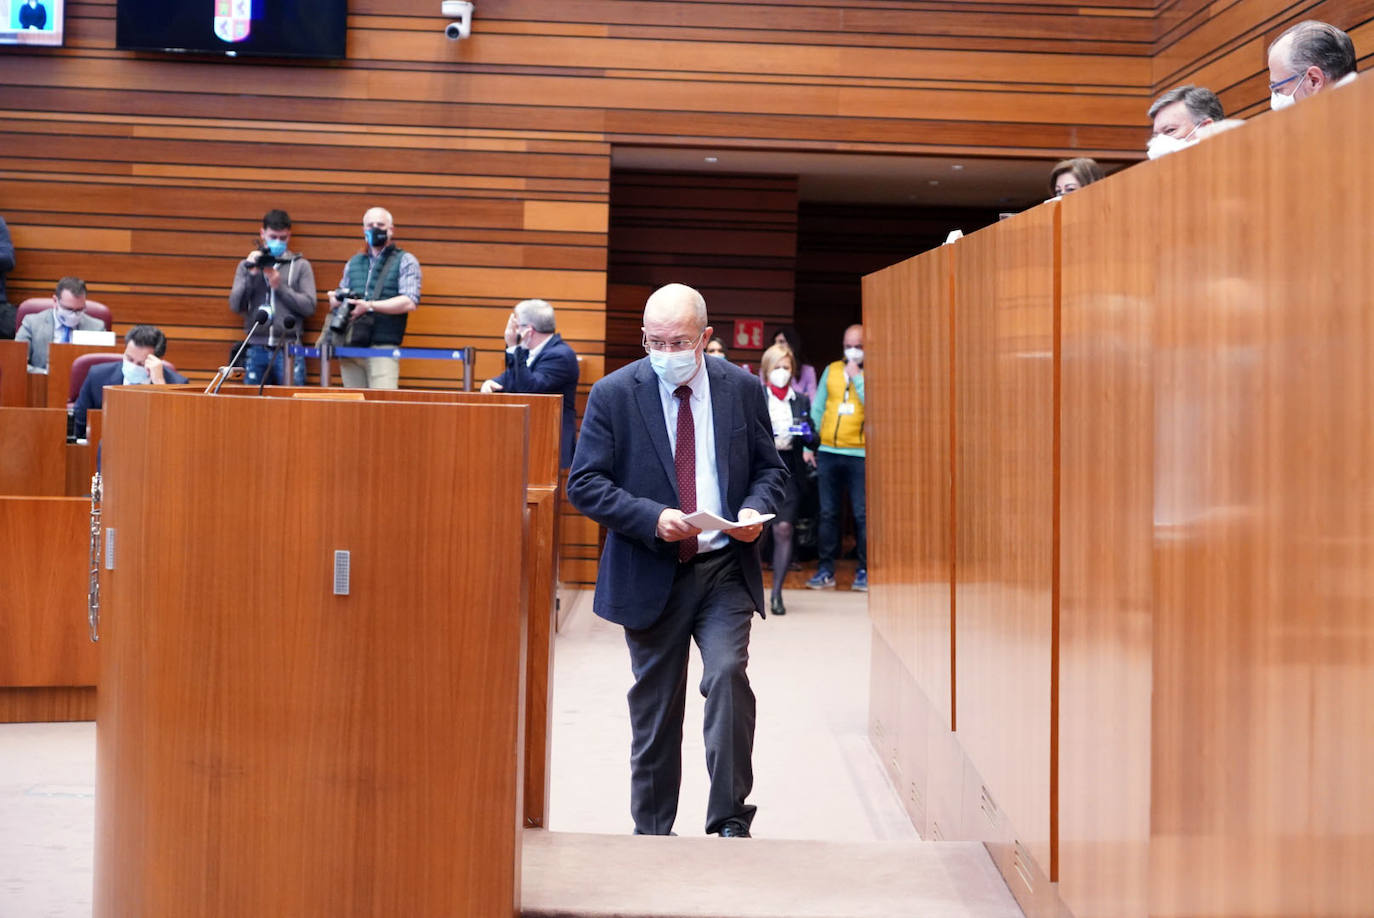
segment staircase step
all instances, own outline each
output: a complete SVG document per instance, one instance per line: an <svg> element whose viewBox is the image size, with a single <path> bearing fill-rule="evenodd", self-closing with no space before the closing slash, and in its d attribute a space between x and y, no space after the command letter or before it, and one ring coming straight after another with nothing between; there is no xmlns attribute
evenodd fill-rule
<svg viewBox="0 0 1374 918"><path fill-rule="evenodd" d="M523 834L522 914L527 918L895 918L899 916L993 918L1022 918L1022 914L981 842L907 842L837 843L815 841L665 837L563 833L532 829Z"/></svg>

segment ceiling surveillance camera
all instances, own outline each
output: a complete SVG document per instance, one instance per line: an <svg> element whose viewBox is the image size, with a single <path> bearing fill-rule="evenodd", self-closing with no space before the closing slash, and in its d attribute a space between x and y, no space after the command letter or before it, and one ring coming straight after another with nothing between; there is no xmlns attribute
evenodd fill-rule
<svg viewBox="0 0 1374 918"><path fill-rule="evenodd" d="M444 31L445 36L451 40L465 39L470 36L471 26L471 19L474 8L474 4L468 0L441 0L441 11L444 16L456 19L447 25Z"/></svg>

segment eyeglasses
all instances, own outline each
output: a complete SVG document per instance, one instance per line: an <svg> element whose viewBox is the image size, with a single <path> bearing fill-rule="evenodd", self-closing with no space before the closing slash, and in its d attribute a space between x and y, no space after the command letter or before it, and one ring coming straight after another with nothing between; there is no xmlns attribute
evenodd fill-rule
<svg viewBox="0 0 1374 918"><path fill-rule="evenodd" d="M656 339L650 340L646 336L642 338L642 346L645 351L676 352L694 349L701 339L703 332L691 339L678 339L671 341L665 341Z"/></svg>
<svg viewBox="0 0 1374 918"><path fill-rule="evenodd" d="M1281 87L1295 79L1298 79L1305 74L1299 73L1276 82L1270 82L1269 85L1271 92L1275 92Z"/></svg>

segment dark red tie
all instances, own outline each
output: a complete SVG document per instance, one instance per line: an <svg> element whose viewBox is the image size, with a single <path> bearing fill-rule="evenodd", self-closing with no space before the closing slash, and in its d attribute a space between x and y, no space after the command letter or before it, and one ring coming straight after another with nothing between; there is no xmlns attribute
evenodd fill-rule
<svg viewBox="0 0 1374 918"><path fill-rule="evenodd" d="M692 391L689 386L680 386L672 393L679 401L676 435L675 465L681 510L686 514L697 510L695 460L695 426L690 401ZM692 536L679 542L679 562L685 562L694 557L699 549L697 536Z"/></svg>

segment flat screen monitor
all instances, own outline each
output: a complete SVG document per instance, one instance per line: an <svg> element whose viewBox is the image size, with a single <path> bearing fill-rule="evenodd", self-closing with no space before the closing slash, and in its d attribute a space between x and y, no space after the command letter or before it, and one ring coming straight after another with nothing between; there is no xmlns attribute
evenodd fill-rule
<svg viewBox="0 0 1374 918"><path fill-rule="evenodd" d="M64 0L0 0L0 44L44 46L61 46L63 42Z"/></svg>
<svg viewBox="0 0 1374 918"><path fill-rule="evenodd" d="M121 49L212 54L231 56L333 58L345 57L347 0L118 0L116 12L116 47Z"/></svg>

